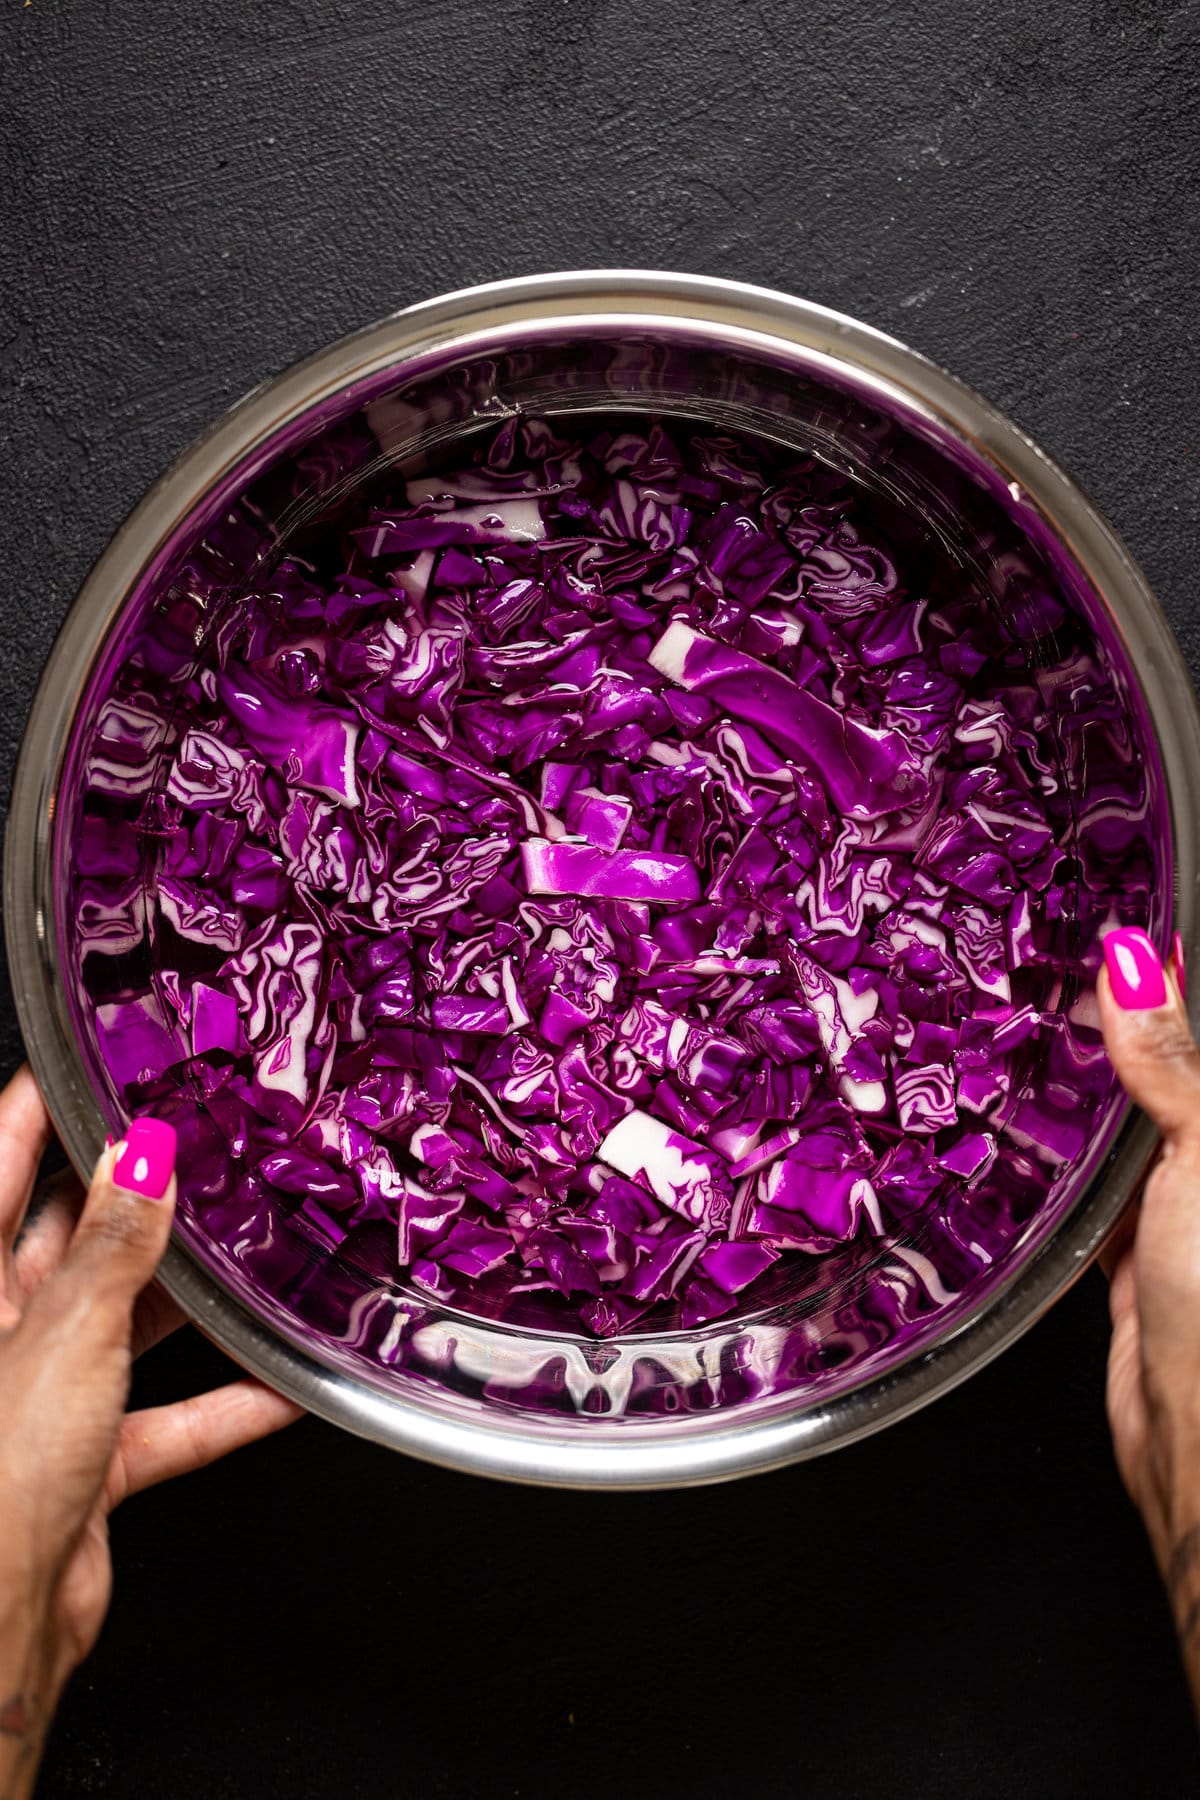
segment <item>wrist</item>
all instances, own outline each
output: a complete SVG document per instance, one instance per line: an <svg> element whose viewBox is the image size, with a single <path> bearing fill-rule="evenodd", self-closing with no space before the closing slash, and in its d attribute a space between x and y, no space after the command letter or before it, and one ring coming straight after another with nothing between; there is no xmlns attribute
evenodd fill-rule
<svg viewBox="0 0 1200 1800"><path fill-rule="evenodd" d="M53 1650L45 1611L19 1582L7 1585L0 1575L0 1797L4 1800L25 1800L31 1795L45 1735L57 1698Z"/></svg>

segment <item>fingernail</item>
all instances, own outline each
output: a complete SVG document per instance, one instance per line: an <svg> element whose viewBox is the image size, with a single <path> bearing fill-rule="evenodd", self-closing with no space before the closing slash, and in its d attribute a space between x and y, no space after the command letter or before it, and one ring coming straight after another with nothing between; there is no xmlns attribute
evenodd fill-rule
<svg viewBox="0 0 1200 1800"><path fill-rule="evenodd" d="M1186 1000L1187 990L1186 965L1184 944L1181 933L1177 931L1174 933L1173 948L1173 957L1176 979L1181 998Z"/></svg>
<svg viewBox="0 0 1200 1800"><path fill-rule="evenodd" d="M1145 1010L1163 1006L1168 998L1163 968L1157 953L1147 934L1139 928L1120 928L1109 932L1103 940L1103 951L1114 997L1124 1010Z"/></svg>
<svg viewBox="0 0 1200 1800"><path fill-rule="evenodd" d="M164 1198L174 1170L176 1153L176 1131L169 1125L152 1117L133 1120L126 1132L124 1146L115 1164L113 1178L115 1185L148 1198L156 1200Z"/></svg>

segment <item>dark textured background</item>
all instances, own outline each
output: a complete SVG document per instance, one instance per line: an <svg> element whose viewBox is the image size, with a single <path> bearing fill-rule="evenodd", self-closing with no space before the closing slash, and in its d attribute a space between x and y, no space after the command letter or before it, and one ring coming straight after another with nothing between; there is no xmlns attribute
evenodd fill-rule
<svg viewBox="0 0 1200 1800"><path fill-rule="evenodd" d="M1200 403L1196 342L1199 59L1193 6L1162 0L724 0L0 0L0 389L5 457L0 530L0 788L5 788L37 673L79 580L126 509L200 426L265 373L396 306L482 279L555 267L666 266L773 284L859 315L942 361L1008 410L1079 478L1128 539L1200 669L1200 610L1195 601ZM44 1794L222 1800L222 1796L375 1797L805 1796L808 1800L1187 1795L1200 1770L1168 1621L1139 1530L1112 1473L1102 1409L1104 1291L1093 1275L998 1366L886 1437L787 1473L705 1493L606 1499L499 1488L416 1466L309 1422L215 1470L135 1502L116 1521L117 1599L100 1647L69 1693L46 1764ZM223 1373L216 1353L180 1337L153 1356L140 1384L162 1398ZM10 1009L0 1008L0 1051L10 1067L19 1053Z"/></svg>

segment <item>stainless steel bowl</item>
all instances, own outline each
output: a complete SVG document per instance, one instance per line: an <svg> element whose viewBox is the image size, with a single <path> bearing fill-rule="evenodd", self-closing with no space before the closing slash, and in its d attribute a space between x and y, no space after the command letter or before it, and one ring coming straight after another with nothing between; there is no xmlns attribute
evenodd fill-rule
<svg viewBox="0 0 1200 1800"><path fill-rule="evenodd" d="M406 453L485 426L511 410L663 409L822 443L822 454L862 467L878 449L869 421L892 422L919 454L988 490L1075 589L1126 670L1163 810L1163 866L1175 889L1155 896L1159 930L1173 917L1192 955L1199 948L1194 794L1200 786L1200 716L1179 651L1150 591L1122 545L1075 485L1016 427L957 381L890 338L831 312L779 294L732 283L670 274L603 272L542 276L470 290L417 306L342 341L249 394L184 455L127 519L87 580L64 625L38 690L16 775L6 848L5 907L9 962L27 1048L70 1158L82 1172L95 1161L112 1108L69 991L70 930L63 902L77 730L119 656L123 624L169 567L172 555L292 444L367 404ZM723 1367L760 1364L778 1348L778 1320L743 1317L698 1331L593 1344L501 1330L446 1311L420 1324L431 1338L423 1376L362 1361L336 1332L312 1330L222 1264L191 1225L180 1228L163 1266L162 1281L207 1334L238 1361L315 1412L355 1432L438 1463L492 1476L566 1486L632 1488L711 1482L781 1465L857 1439L914 1410L969 1376L1028 1328L1086 1266L1130 1198L1155 1146L1147 1120L1116 1102L1064 1189L987 1284L887 1357L867 1358L814 1387L763 1384L740 1403L714 1404ZM526 1370L560 1358L567 1409L540 1410L511 1403ZM628 1417L610 1403L650 1364L667 1371L662 1410ZM506 1405L488 1397L488 1374L510 1381ZM413 1322L395 1299L397 1329Z"/></svg>

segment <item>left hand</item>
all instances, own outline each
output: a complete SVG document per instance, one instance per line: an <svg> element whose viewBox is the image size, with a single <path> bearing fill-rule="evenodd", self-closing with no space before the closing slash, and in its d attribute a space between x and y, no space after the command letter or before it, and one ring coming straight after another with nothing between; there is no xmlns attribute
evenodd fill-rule
<svg viewBox="0 0 1200 1800"><path fill-rule="evenodd" d="M133 1358L184 1322L180 1310L151 1280L168 1242L176 1195L172 1133L158 1126L168 1161L148 1179L120 1144L101 1154L87 1198L73 1177L60 1177L27 1221L38 1165L51 1135L50 1119L31 1073L24 1067L0 1095L0 1794L28 1794L48 1721L67 1678L95 1642L109 1603L112 1579L107 1520L121 1500L167 1478L193 1470L294 1420L302 1410L249 1377L175 1404L125 1413Z"/></svg>

